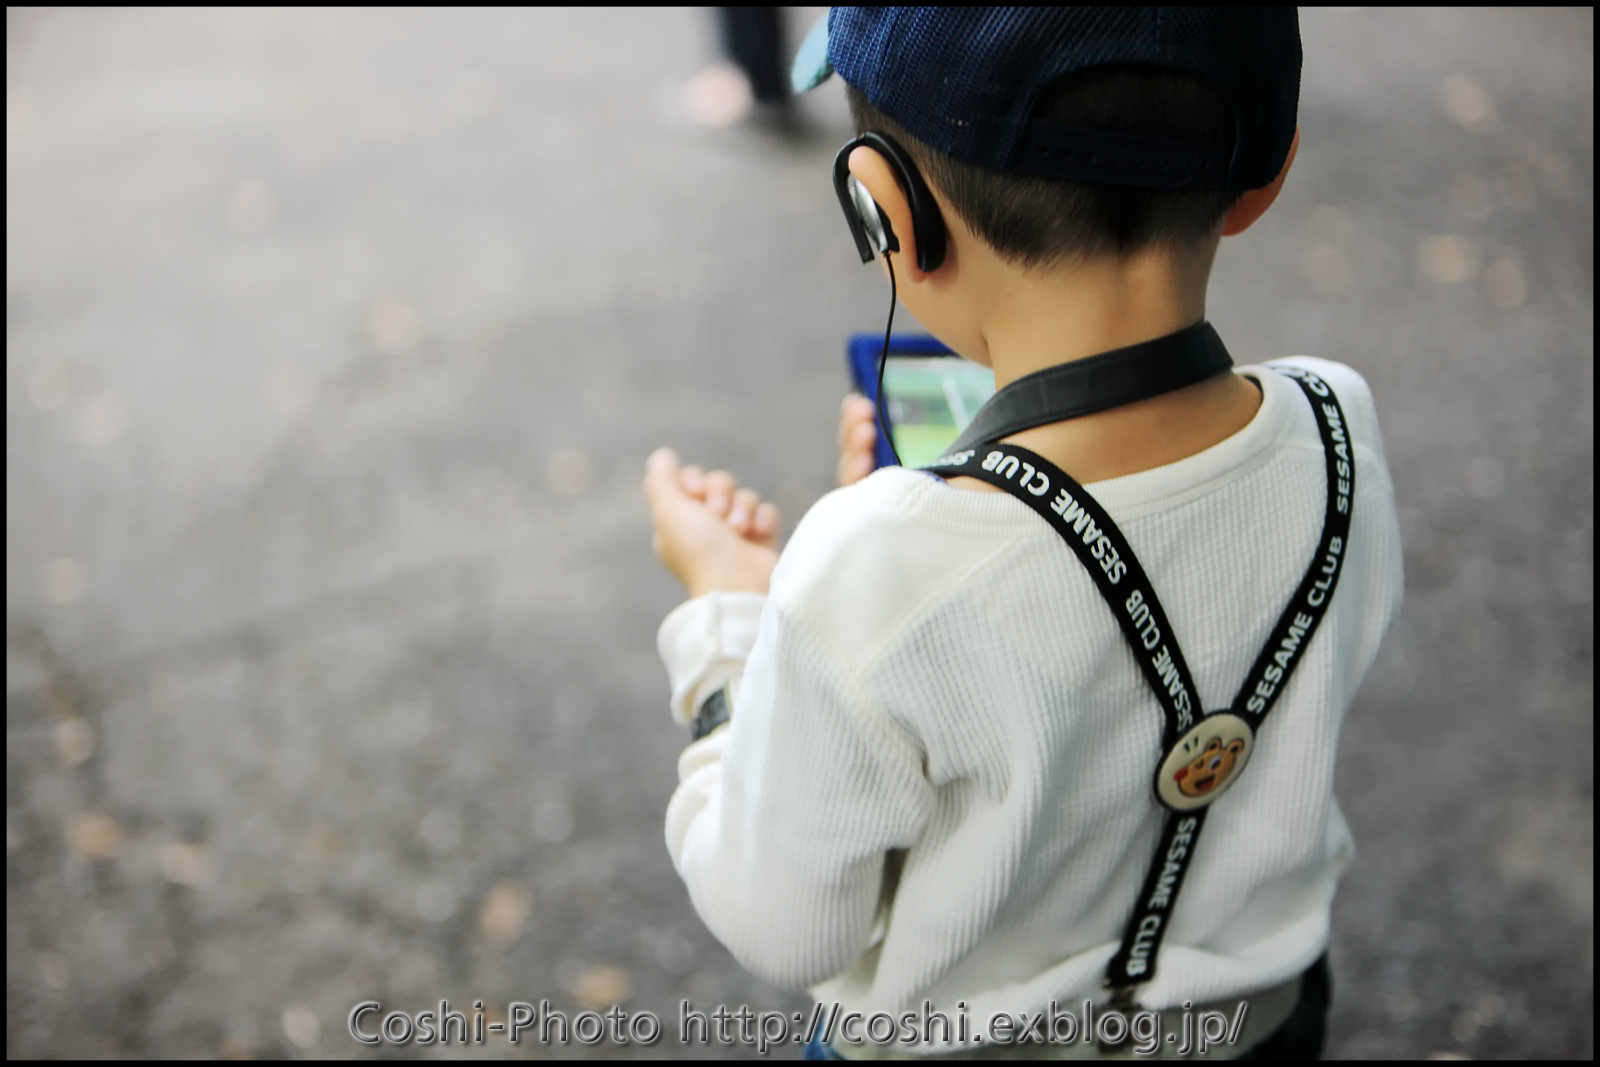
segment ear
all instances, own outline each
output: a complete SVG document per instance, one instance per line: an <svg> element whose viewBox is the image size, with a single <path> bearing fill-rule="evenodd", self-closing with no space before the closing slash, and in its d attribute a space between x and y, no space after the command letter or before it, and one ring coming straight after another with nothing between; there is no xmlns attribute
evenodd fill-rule
<svg viewBox="0 0 1600 1067"><path fill-rule="evenodd" d="M889 221L900 248L893 257L902 278L913 283L922 282L928 275L917 266L918 260L909 201L888 163L872 147L860 146L853 150L848 158L849 171L867 190Z"/></svg>
<svg viewBox="0 0 1600 1067"><path fill-rule="evenodd" d="M1285 161L1277 177L1265 187L1244 192L1223 220L1222 237L1233 236L1243 232L1256 222L1270 207L1278 196L1297 153L1300 134L1297 128Z"/></svg>

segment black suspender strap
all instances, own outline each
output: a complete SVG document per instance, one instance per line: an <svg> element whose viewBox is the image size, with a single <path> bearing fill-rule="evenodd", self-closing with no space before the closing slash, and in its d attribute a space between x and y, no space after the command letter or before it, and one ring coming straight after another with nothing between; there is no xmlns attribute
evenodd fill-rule
<svg viewBox="0 0 1600 1067"><path fill-rule="evenodd" d="M1272 369L1296 380L1306 395L1317 418L1324 448L1327 490L1323 531L1314 560L1273 630L1234 701L1234 710L1258 728L1269 712L1321 620L1339 578L1348 545L1355 484L1355 463L1345 419L1339 402L1326 382L1311 372L1287 364Z"/></svg>
<svg viewBox="0 0 1600 1067"><path fill-rule="evenodd" d="M1345 420L1336 396L1321 377L1297 367L1280 366L1273 369L1296 380L1310 402L1324 446L1328 488L1323 530L1315 557L1228 710L1200 712L1198 694L1174 633L1144 570L1116 525L1082 486L1048 460L1013 444L989 443L951 453L924 469L941 477L972 476L1003 489L1038 512L1076 552L1115 618L1162 710L1164 719L1162 754L1153 778L1154 799L1168 812L1155 853L1118 950L1108 966L1107 982L1124 1001L1132 1001L1132 988L1153 978L1157 956L1210 805L1237 780L1250 756L1256 736L1324 616L1347 555L1355 472Z"/></svg>

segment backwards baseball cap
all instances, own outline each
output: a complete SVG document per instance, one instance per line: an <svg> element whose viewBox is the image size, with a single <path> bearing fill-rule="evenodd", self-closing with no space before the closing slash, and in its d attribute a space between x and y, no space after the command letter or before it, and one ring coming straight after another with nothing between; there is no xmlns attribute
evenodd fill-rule
<svg viewBox="0 0 1600 1067"><path fill-rule="evenodd" d="M994 172L1142 188L1247 190L1269 185L1283 168L1295 131L1302 54L1295 8L1197 7L834 7L812 30L796 56L791 80L796 93L815 87L834 72L913 136L941 153ZM1219 92L1235 118L1235 137L1225 141L1188 141L1031 119L1043 90L1065 75L1111 64L1143 64L1189 75Z"/></svg>

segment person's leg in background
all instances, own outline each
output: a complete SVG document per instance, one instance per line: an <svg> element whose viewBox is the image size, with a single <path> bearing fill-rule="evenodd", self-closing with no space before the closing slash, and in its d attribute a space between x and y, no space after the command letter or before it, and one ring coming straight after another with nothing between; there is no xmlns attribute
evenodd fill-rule
<svg viewBox="0 0 1600 1067"><path fill-rule="evenodd" d="M724 58L703 68L684 84L682 98L684 116L703 127L722 129L752 120L781 134L795 133L797 111L789 88L782 8L733 8L714 8L719 48Z"/></svg>
<svg viewBox="0 0 1600 1067"><path fill-rule="evenodd" d="M724 52L747 75L755 101L761 104L772 104L785 109L790 102L790 91L784 62L785 56L782 9L774 7L720 7L718 13Z"/></svg>

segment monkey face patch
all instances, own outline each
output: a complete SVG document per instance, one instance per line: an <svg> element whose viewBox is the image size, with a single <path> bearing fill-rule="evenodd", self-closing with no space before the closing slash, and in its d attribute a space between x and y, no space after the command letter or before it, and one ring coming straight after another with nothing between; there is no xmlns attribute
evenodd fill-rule
<svg viewBox="0 0 1600 1067"><path fill-rule="evenodd" d="M1190 811L1207 806L1233 783L1247 761L1253 744L1253 731L1243 719L1230 713L1218 712L1206 716L1184 735L1162 761L1155 782L1157 796L1163 805L1174 811Z"/></svg>

